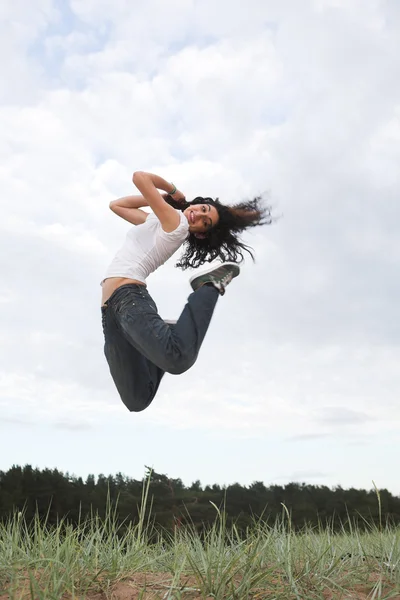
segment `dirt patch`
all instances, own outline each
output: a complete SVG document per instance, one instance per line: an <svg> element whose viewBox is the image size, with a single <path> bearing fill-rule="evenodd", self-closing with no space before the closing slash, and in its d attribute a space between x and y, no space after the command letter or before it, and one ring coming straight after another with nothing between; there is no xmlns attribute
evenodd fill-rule
<svg viewBox="0 0 400 600"><path fill-rule="evenodd" d="M214 600L214 596L203 596L200 590L196 588L196 581L189 578L171 590L172 579L168 578L139 574L135 577L115 585L107 592L87 596L87 600L165 600L174 598L182 600ZM327 590L323 591L324 600L371 600L372 594L372 587L360 585L349 591ZM282 587L278 590L277 585L271 582L271 586L256 590L251 593L252 600L267 600L272 597L280 597L286 600L296 600L295 595L291 594L287 588ZM400 600L400 593L390 596L395 590L386 586L382 591L382 597L389 597L393 600ZM316 594L310 589L310 599ZM228 592L227 598L233 597Z"/></svg>
<svg viewBox="0 0 400 600"><path fill-rule="evenodd" d="M105 582L97 582L97 591L89 591L85 594L76 592L74 598L89 600L210 600L214 600L214 596L204 596L199 588L199 583L192 575L182 576L178 582L170 573L137 573L134 575L112 584ZM317 588L313 586L311 580L307 591L301 591L305 598L324 598L324 600L370 600L373 596L374 584L378 579L371 573L369 579L370 583L350 585L348 579L341 589ZM287 600L295 600L295 595L291 592L288 582L280 575L273 577L261 588L253 589L248 597L254 600L266 600L272 597L281 598ZM0 595L0 600L8 600L12 598L20 600L33 600L28 578L22 580L17 589L3 589ZM400 600L400 590L391 585L382 585L382 590L379 596L393 600ZM60 596L60 600L72 600L72 595L66 593ZM46 591L43 596L40 592L36 597L47 598ZM232 594L227 590L226 598L231 598ZM39 579L37 589L43 588ZM54 591L47 597L55 598Z"/></svg>

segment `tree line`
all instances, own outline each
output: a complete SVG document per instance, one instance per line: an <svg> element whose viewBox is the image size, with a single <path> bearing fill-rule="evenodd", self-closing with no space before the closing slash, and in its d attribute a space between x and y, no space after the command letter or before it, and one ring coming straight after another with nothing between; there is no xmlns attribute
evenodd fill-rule
<svg viewBox="0 0 400 600"><path fill-rule="evenodd" d="M229 523L234 523L239 530L244 530L258 519L273 523L288 510L294 530L300 530L306 525L339 529L356 523L361 527L380 526L389 523L397 526L400 522L400 497L394 496L387 490L344 489L339 486L332 489L326 486L292 482L284 485L268 485L258 480L247 486L236 483L224 487L217 484L203 486L198 480L186 487L180 479L171 478L148 468L142 480L136 480L119 473L115 475L89 475L86 480L55 469L39 469L26 465L12 467L7 472L0 471L0 520L8 519L12 515L20 511L28 521L37 515L51 525L63 518L74 525L93 513L105 518L107 507L111 505L119 523L138 522L144 491L148 493L146 510L150 512L154 525L170 530L190 524L200 531L215 522L217 507L224 510Z"/></svg>

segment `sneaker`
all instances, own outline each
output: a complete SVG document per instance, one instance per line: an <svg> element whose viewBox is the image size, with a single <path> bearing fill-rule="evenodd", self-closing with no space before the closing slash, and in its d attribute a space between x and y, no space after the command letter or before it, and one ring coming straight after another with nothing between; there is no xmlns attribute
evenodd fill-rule
<svg viewBox="0 0 400 600"><path fill-rule="evenodd" d="M209 283L215 286L221 295L224 295L226 286L230 283L233 278L239 275L240 271L238 264L226 262L218 266L211 267L200 274L192 276L189 281L194 291L198 289L203 285Z"/></svg>

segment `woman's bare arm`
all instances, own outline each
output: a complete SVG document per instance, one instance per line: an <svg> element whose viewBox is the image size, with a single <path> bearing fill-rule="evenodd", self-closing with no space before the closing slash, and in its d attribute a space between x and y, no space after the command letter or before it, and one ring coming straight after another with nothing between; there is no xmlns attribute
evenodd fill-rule
<svg viewBox="0 0 400 600"><path fill-rule="evenodd" d="M110 209L113 210L113 207L118 206L126 208L141 208L149 205L145 198L141 195L131 195L119 198L110 202Z"/></svg>
<svg viewBox="0 0 400 600"><path fill-rule="evenodd" d="M175 230L179 224L179 216L176 210L166 203L164 199L158 190L160 189L167 193L171 193L175 187L164 179L156 175L149 173L138 171L133 174L133 182L148 203L150 207L154 212L159 220L164 231L171 232ZM174 198L184 195L177 190L172 196Z"/></svg>
<svg viewBox="0 0 400 600"><path fill-rule="evenodd" d="M132 195L117 199L109 203L110 209L116 214L125 220L135 225L138 225L145 222L148 215L145 211L140 210L141 207L148 206L148 203L142 195Z"/></svg>

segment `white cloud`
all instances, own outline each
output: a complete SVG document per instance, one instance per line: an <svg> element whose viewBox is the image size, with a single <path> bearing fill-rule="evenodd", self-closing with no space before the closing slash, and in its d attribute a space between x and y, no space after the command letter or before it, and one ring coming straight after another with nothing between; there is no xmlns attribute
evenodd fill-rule
<svg viewBox="0 0 400 600"><path fill-rule="evenodd" d="M0 97L2 218L0 222L0 260L4 284L1 293L0 416L8 422L48 423L68 432L82 430L89 436L106 422L117 429L138 421L150 433L158 427L175 431L177 438L191 428L254 441L278 434L283 439L333 440L392 434L400 416L397 406L399 343L398 275L399 235L399 56L400 11L394 2L311 0L300 7L294 2L199 2L147 3L74 1L62 9L49 1L36 0L27 8L19 2L2 6L4 19L12 24L4 29L3 92ZM269 189L277 212L285 215L277 224L247 236L258 258L254 268L249 260L219 305L197 366L181 377L166 377L152 406L139 417L127 414L116 395L103 357L99 309L100 281L107 263L125 235L127 225L108 212L109 199L132 191L131 172L138 168L153 170L176 182L189 195L213 195L228 203ZM187 275L173 271L172 263L150 279L149 287L164 317L177 317L188 292ZM310 465L309 473L326 473L319 465ZM283 472L305 472L295 464Z"/></svg>

